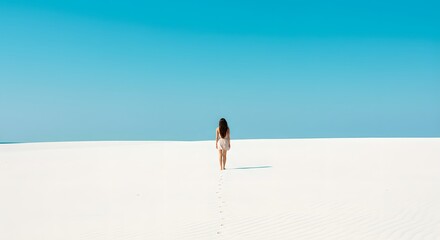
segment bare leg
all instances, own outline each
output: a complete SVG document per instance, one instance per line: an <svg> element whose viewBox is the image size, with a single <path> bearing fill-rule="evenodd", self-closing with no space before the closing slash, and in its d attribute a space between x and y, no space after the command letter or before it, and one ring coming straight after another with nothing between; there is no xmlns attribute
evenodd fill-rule
<svg viewBox="0 0 440 240"><path fill-rule="evenodd" d="M219 150L219 156L220 170L223 170L222 155L222 150Z"/></svg>
<svg viewBox="0 0 440 240"><path fill-rule="evenodd" d="M223 159L222 157L222 162L223 170L225 170L226 160L227 155L227 151L226 150L221 153L223 153L222 155Z"/></svg>

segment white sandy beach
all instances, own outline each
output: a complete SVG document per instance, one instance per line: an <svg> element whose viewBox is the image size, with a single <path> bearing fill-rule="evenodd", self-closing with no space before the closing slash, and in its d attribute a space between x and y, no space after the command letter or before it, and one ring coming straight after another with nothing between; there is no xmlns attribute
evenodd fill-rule
<svg viewBox="0 0 440 240"><path fill-rule="evenodd" d="M440 138L367 138L360 139L233 140L225 171L220 171L214 141L186 142L75 142L4 144L0 146L0 240L70 240L193 239L250 239L255 240L278 239L323 239L327 240L392 239L440 239Z"/></svg>

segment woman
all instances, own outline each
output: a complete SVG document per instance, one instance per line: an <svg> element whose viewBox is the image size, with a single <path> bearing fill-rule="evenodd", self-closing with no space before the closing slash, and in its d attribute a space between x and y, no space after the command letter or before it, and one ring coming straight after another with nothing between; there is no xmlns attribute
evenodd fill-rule
<svg viewBox="0 0 440 240"><path fill-rule="evenodd" d="M228 126L227 121L223 118L221 118L219 122L219 126L216 130L216 147L219 151L220 170L225 170L226 158L227 152L230 148L230 130Z"/></svg>

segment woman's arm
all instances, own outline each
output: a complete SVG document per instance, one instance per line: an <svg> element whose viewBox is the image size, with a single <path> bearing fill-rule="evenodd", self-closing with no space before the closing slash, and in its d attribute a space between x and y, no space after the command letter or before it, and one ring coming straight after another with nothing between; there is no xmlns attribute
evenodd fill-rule
<svg viewBox="0 0 440 240"><path fill-rule="evenodd" d="M216 149L218 149L218 136L219 132L218 131L218 127L216 130Z"/></svg>
<svg viewBox="0 0 440 240"><path fill-rule="evenodd" d="M228 129L228 134L229 142L228 140L229 146L229 148L231 148L231 144L229 143L231 143L230 134L230 129Z"/></svg>

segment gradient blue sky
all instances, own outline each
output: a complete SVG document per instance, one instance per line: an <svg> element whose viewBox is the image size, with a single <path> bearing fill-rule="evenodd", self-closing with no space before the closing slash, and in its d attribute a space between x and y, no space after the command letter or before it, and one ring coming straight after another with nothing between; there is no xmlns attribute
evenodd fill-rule
<svg viewBox="0 0 440 240"><path fill-rule="evenodd" d="M110 1L0 1L0 142L95 140L205 140L214 138L214 131L220 117L225 117L229 122L233 138L380 137L440 137L440 13L439 1Z"/></svg>

